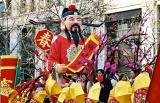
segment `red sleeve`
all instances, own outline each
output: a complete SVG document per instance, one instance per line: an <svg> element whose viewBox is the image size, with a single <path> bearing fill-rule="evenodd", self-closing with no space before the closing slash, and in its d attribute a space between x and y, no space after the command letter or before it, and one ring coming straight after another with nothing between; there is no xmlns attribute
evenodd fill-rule
<svg viewBox="0 0 160 103"><path fill-rule="evenodd" d="M58 41L60 41L56 39L58 39L58 36L55 36L53 39L52 46L51 44L51 49L48 56L47 65L48 70L50 71L52 67L55 63L59 63L60 59L60 54L59 53L61 52L58 52L59 50L58 51L59 47L58 49L59 45L60 45Z"/></svg>

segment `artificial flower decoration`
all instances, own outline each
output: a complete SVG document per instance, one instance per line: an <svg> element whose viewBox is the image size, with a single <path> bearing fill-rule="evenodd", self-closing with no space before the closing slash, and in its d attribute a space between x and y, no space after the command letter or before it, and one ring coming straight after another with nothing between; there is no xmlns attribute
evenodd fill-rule
<svg viewBox="0 0 160 103"><path fill-rule="evenodd" d="M39 51L38 50L34 50L34 53L37 57L39 55Z"/></svg>

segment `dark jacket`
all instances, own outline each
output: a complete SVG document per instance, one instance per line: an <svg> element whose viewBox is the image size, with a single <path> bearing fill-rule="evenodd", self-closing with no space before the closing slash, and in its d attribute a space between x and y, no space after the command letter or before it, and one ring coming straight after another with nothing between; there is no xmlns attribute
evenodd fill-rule
<svg viewBox="0 0 160 103"><path fill-rule="evenodd" d="M110 91L113 87L111 83L111 82L110 78L106 77L105 77L103 81L102 83L101 81L101 89L99 99L100 102L107 103L110 93Z"/></svg>

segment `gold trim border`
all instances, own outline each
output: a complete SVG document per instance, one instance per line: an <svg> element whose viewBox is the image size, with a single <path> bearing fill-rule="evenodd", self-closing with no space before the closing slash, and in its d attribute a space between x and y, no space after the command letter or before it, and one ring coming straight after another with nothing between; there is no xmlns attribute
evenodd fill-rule
<svg viewBox="0 0 160 103"><path fill-rule="evenodd" d="M12 69L16 69L16 66L2 66L1 65L0 70L3 70L8 69L8 70Z"/></svg>
<svg viewBox="0 0 160 103"><path fill-rule="evenodd" d="M96 49L100 48L99 47L99 41L95 38L95 34L93 32L86 41L84 46L83 44L82 50L80 50L74 58L67 66L67 67L71 72L75 73L76 72L80 72L83 68L85 66L80 67L77 71L72 69L73 68L69 68L69 64L70 66L74 61L75 63L75 61L84 48L87 43L91 40L95 42L94 43L98 44L97 45ZM94 53L92 53L89 58L90 60L92 58L93 54Z"/></svg>
<svg viewBox="0 0 160 103"><path fill-rule="evenodd" d="M8 58L8 59L13 58L19 58L21 56L15 55L3 55L1 56L0 57L1 59Z"/></svg>

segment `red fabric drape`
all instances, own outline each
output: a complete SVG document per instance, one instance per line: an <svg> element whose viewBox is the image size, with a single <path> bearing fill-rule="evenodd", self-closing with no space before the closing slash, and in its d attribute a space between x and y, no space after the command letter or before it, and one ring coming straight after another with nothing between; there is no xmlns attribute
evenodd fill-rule
<svg viewBox="0 0 160 103"><path fill-rule="evenodd" d="M150 103L159 103L159 100L158 100L160 96L160 50L159 48L157 58L154 70L153 75L152 77L150 86L148 92L147 97L147 101Z"/></svg>

